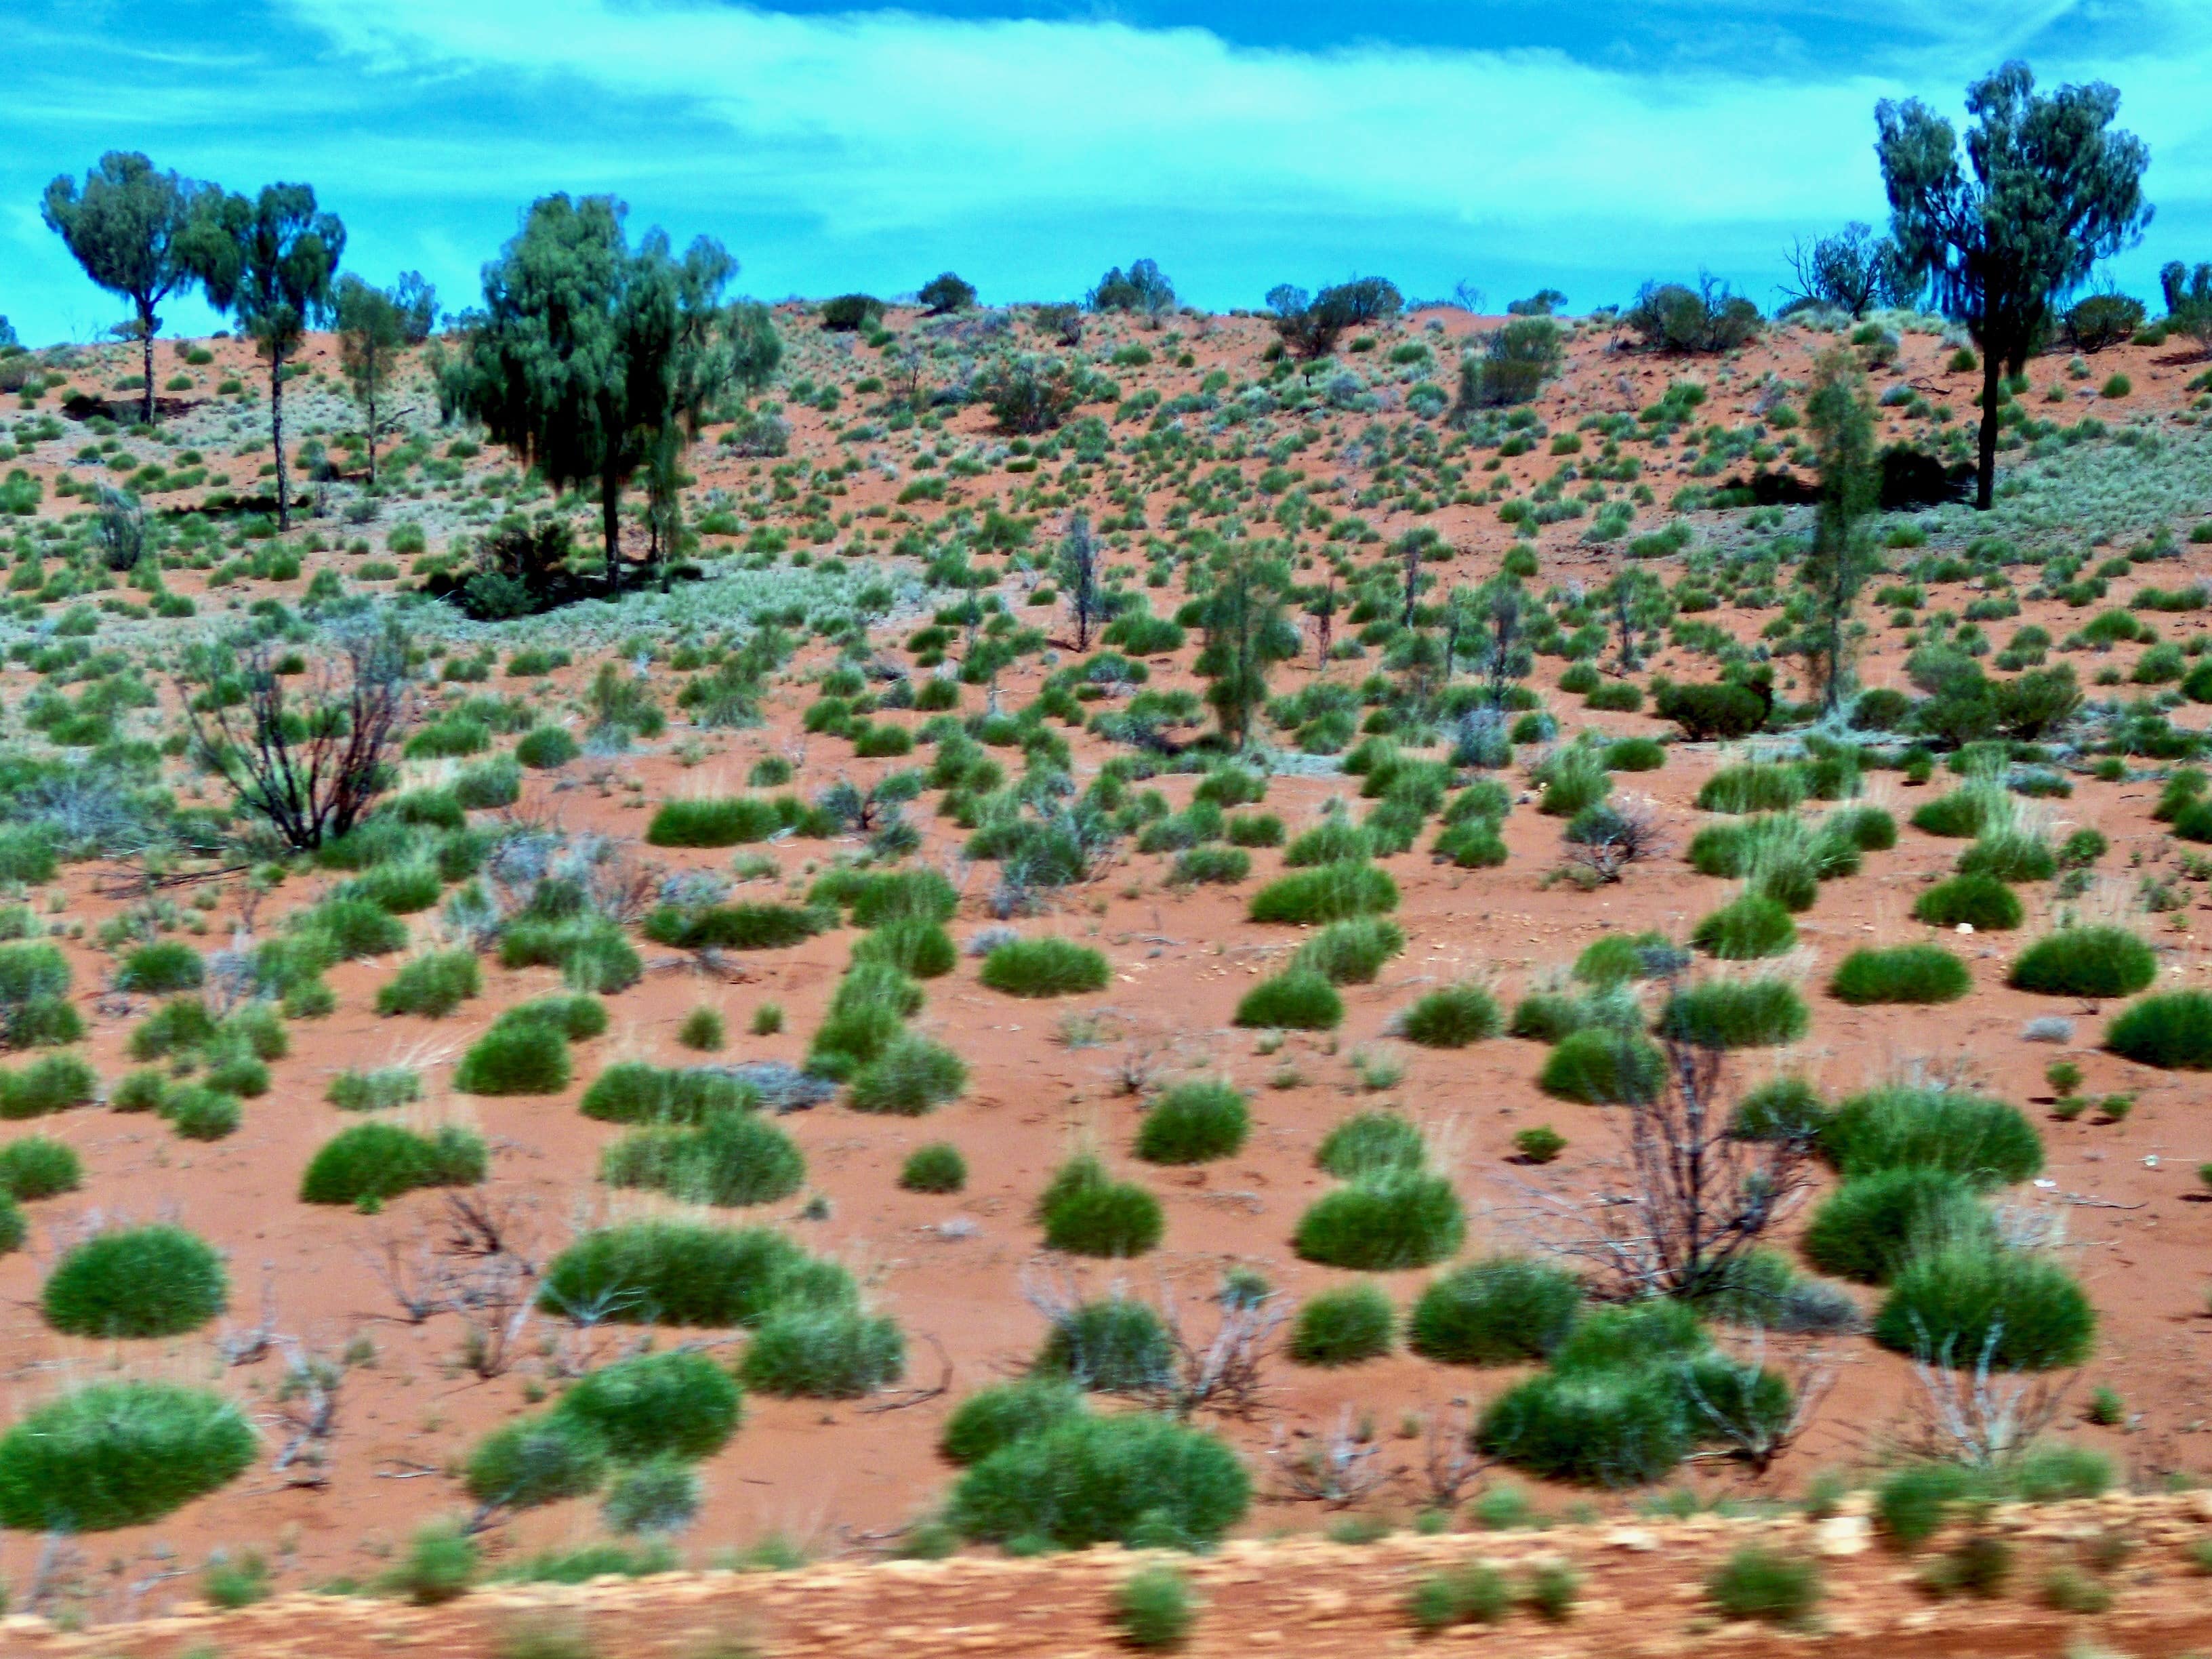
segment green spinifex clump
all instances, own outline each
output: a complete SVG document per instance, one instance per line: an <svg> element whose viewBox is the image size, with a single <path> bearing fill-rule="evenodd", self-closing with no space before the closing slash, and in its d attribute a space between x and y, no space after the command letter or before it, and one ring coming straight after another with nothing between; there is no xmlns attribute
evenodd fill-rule
<svg viewBox="0 0 2212 1659"><path fill-rule="evenodd" d="M92 1384L28 1412L0 1441L0 1527L16 1531L64 1534L104 1530L151 1522L228 1484L252 1463L258 1449L254 1431L235 1406L210 1391L155 1382L126 1381Z"/></svg>
<svg viewBox="0 0 2212 1659"><path fill-rule="evenodd" d="M303 1175L301 1200L315 1204L357 1204L378 1202L419 1188L468 1185L483 1181L488 1170L488 1153L482 1138L457 1126L446 1125L427 1136L391 1123L369 1121L343 1130L319 1150Z"/></svg>
<svg viewBox="0 0 2212 1659"><path fill-rule="evenodd" d="M2038 994L2102 999L2124 997L2147 988L2157 976L2157 957L2149 945L2132 933L2119 927L2080 927L2065 928L2031 945L2013 963L2007 981L2014 988Z"/></svg>
<svg viewBox="0 0 2212 1659"><path fill-rule="evenodd" d="M46 1280L41 1293L42 1311L52 1328L66 1334L106 1339L168 1337L197 1329L225 1311L229 1283L221 1258L210 1244L177 1226L155 1224L100 1233L65 1251Z"/></svg>
<svg viewBox="0 0 2212 1659"><path fill-rule="evenodd" d="M1150 1414L1074 1418L1004 1445L971 1467L955 1489L946 1518L966 1538L1001 1542L1034 1538L1071 1549L1108 1541L1176 1542L1188 1548L1211 1544L1243 1517L1250 1499L1250 1479L1231 1449L1210 1434Z"/></svg>
<svg viewBox="0 0 2212 1659"><path fill-rule="evenodd" d="M1830 984L1831 995L1853 1006L1883 1004L1934 1005L1955 1001L1972 990L1972 977L1964 962L1949 951L1932 944L1916 944L1886 949L1865 949L1851 952L1839 965Z"/></svg>
<svg viewBox="0 0 2212 1659"><path fill-rule="evenodd" d="M1230 1156L1242 1148L1249 1127L1249 1109L1244 1095L1225 1081L1194 1079L1169 1089L1148 1109L1139 1127L1135 1147L1136 1155L1148 1162L1163 1164L1195 1164Z"/></svg>

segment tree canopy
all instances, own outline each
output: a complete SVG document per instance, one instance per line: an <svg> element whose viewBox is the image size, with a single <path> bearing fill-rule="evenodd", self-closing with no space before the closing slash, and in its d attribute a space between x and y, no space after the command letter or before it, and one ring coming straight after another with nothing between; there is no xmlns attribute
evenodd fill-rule
<svg viewBox="0 0 2212 1659"><path fill-rule="evenodd" d="M336 312L343 369L363 413L366 429L368 483L373 489L376 480L376 446L382 428L380 411L396 361L402 351L427 339L438 312L434 291L417 273L410 272L390 290L377 288L356 276L348 275L337 285Z"/></svg>

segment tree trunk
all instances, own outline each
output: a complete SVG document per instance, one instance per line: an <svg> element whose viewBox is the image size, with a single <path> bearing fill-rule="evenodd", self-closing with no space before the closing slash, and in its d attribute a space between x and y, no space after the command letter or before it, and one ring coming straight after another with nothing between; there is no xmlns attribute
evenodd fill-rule
<svg viewBox="0 0 2212 1659"><path fill-rule="evenodd" d="M143 422L150 427L154 423L155 416L154 381L154 333L155 320L151 306L141 301L140 314L143 374Z"/></svg>
<svg viewBox="0 0 2212 1659"><path fill-rule="evenodd" d="M379 429L376 410L376 387L379 368L375 354L376 349L373 343L367 345L367 372L363 382L367 421L368 487L373 492L376 486L376 465Z"/></svg>
<svg viewBox="0 0 2212 1659"><path fill-rule="evenodd" d="M611 469L602 474L602 520L607 578L611 594L618 594L620 590L619 553L619 505L620 479Z"/></svg>
<svg viewBox="0 0 2212 1659"><path fill-rule="evenodd" d="M2002 366L1996 353L1985 351L1982 416L1979 435L1976 505L1978 511L1987 511L1993 507L1996 448L1999 428L1999 393L2002 383Z"/></svg>
<svg viewBox="0 0 2212 1659"><path fill-rule="evenodd" d="M271 350L271 424L277 507L278 530L280 534L289 532L289 491L284 454L282 411L283 360L281 350Z"/></svg>

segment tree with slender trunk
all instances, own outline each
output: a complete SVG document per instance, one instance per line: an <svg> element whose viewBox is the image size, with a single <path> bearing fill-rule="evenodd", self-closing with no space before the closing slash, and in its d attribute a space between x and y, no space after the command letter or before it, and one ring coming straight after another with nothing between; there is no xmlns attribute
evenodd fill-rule
<svg viewBox="0 0 2212 1659"><path fill-rule="evenodd" d="M216 309L232 315L270 364L270 419L279 532L289 531L290 505L283 422L283 390L288 361L301 348L310 328L329 323L336 311L336 271L343 250L346 233L337 216L319 210L313 188L295 183L266 185L253 200L237 195L219 195L204 206L186 234L186 256Z"/></svg>
<svg viewBox="0 0 2212 1659"><path fill-rule="evenodd" d="M1071 519L1068 532L1059 550L1058 568L1062 590L1076 627L1078 652L1089 650L1091 634L1103 612L1098 580L1098 544L1087 514L1078 510Z"/></svg>
<svg viewBox="0 0 2212 1659"><path fill-rule="evenodd" d="M116 151L105 154L80 185L66 174L52 179L44 195L41 214L96 286L131 301L135 314L129 329L143 345L143 420L150 426L155 419L154 342L162 322L156 307L170 296L188 290L199 278L187 254L186 234L197 216L219 191L212 185L155 170L149 157L140 153Z"/></svg>
<svg viewBox="0 0 2212 1659"><path fill-rule="evenodd" d="M1876 149L1893 215L1892 236L1909 270L1931 279L1943 313L1964 324L1983 354L1983 387L1976 501L1982 511L1991 507L2004 376L2019 375L2049 331L2054 311L2100 262L2138 242L2153 214L2141 187L2149 150L2134 134L2112 129L2120 94L2102 82L2038 94L2029 66L2015 60L1968 88L1966 107L1978 124L1966 134L1964 165L1953 125L1917 100L1878 103Z"/></svg>
<svg viewBox="0 0 2212 1659"><path fill-rule="evenodd" d="M1800 580L1813 593L1816 607L1805 651L1821 686L1823 708L1831 714L1838 707L1849 678L1848 636L1851 616L1859 592L1878 564L1868 520L1879 505L1881 483L1874 405L1865 374L1850 352L1837 347L1818 359L1806 404L1806 420L1820 459L1820 492L1813 544L1800 569Z"/></svg>
<svg viewBox="0 0 2212 1659"><path fill-rule="evenodd" d="M402 290L380 289L350 274L338 284L336 311L343 368L363 416L368 487L375 489L377 447L385 426L379 410L401 353L423 337L416 333L416 315L404 301Z"/></svg>
<svg viewBox="0 0 2212 1659"><path fill-rule="evenodd" d="M1223 738L1236 750L1245 746L1253 714L1267 701L1268 673L1274 664L1296 658L1301 646L1297 632L1285 613L1284 594L1289 580L1288 567L1263 544L1237 543L1215 556L1212 588L1201 602L1200 617L1206 640L1195 663L1196 672L1209 682L1206 697L1217 714Z"/></svg>
<svg viewBox="0 0 2212 1659"><path fill-rule="evenodd" d="M441 397L447 411L480 420L492 437L514 449L556 487L598 486L608 586L620 591L620 499L631 477L653 463L678 429L690 439L732 383L764 377L779 350L757 313L724 307L721 296L738 264L719 243L701 237L678 259L664 232L652 230L633 251L623 229L627 208L611 198L556 195L532 204L520 230L484 273L485 309L465 319L459 355L440 365Z"/></svg>

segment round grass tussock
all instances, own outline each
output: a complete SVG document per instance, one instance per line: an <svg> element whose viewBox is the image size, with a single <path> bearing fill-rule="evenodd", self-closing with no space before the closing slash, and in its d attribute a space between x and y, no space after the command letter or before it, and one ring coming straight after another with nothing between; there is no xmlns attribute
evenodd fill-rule
<svg viewBox="0 0 2212 1659"><path fill-rule="evenodd" d="M258 1449L255 1433L236 1407L212 1392L163 1382L125 1381L94 1383L30 1411L0 1441L0 1526L10 1530L65 1534L106 1530L155 1522L234 1480L254 1462Z"/></svg>
<svg viewBox="0 0 2212 1659"><path fill-rule="evenodd" d="M322 1146L302 1176L301 1201L313 1204L341 1205L380 1202L415 1188L476 1184L485 1177L489 1158L481 1137L449 1124L426 1136L393 1124L371 1121L348 1127Z"/></svg>
<svg viewBox="0 0 2212 1659"><path fill-rule="evenodd" d="M1419 1297L1408 1320L1407 1346L1424 1357L1443 1363L1477 1365L1511 1364L1547 1358L1565 1340L1579 1316L1583 1297L1574 1274L1559 1267L1523 1257L1494 1257L1464 1264L1437 1279Z"/></svg>
<svg viewBox="0 0 2212 1659"><path fill-rule="evenodd" d="M542 1279L538 1303L543 1310L557 1316L588 1314L617 1322L712 1328L750 1328L785 1304L851 1306L858 1296L851 1277L834 1263L815 1261L784 1235L766 1228L726 1229L696 1223L655 1219L626 1223L587 1233L553 1258Z"/></svg>
<svg viewBox="0 0 2212 1659"><path fill-rule="evenodd" d="M1917 920L1934 927L1954 929L1964 924L1978 932L2006 931L2018 927L2025 918L2021 901L2008 885L1991 875L1969 874L1954 877L1923 890L1913 905L1912 914Z"/></svg>
<svg viewBox="0 0 2212 1659"><path fill-rule="evenodd" d="M735 1434L742 1417L743 1393L727 1370L704 1352L682 1350L624 1358L586 1375L562 1396L555 1414L580 1421L595 1432L614 1458L632 1462L669 1454L691 1462L714 1455Z"/></svg>
<svg viewBox="0 0 2212 1659"><path fill-rule="evenodd" d="M1779 955L1795 946L1798 933L1789 908L1771 897L1748 892L1704 917L1692 932L1690 942L1698 949L1721 960L1754 960Z"/></svg>
<svg viewBox="0 0 2212 1659"><path fill-rule="evenodd" d="M1809 1028L1809 1012L1794 987L1781 979L1711 981L1676 990L1662 1009L1656 1024L1662 1035L1705 1048L1725 1049L1785 1044L1800 1040Z"/></svg>
<svg viewBox="0 0 2212 1659"><path fill-rule="evenodd" d="M554 1413L511 1422L488 1433L471 1451L462 1473L465 1487L477 1504L520 1510L590 1494L604 1484L608 1467L608 1448L594 1429L580 1419Z"/></svg>
<svg viewBox="0 0 2212 1659"><path fill-rule="evenodd" d="M158 995L199 988L204 980L204 964L198 951L179 940L160 940L137 947L126 956L114 981L120 989Z"/></svg>
<svg viewBox="0 0 2212 1659"><path fill-rule="evenodd" d="M1797 766L1786 763L1751 762L1724 768L1712 774L1701 787L1693 802L1698 810L1737 815L1790 811L1803 799L1807 790L1804 775Z"/></svg>
<svg viewBox="0 0 2212 1659"><path fill-rule="evenodd" d="M723 1112L695 1127L651 1127L635 1131L603 1152L599 1178L609 1186L656 1189L680 1201L723 1207L740 1207L776 1201L799 1190L805 1178L805 1158L795 1141L777 1125L753 1113Z"/></svg>
<svg viewBox="0 0 2212 1659"><path fill-rule="evenodd" d="M2018 1251L1968 1245L1953 1247L1912 1260L1897 1273L1872 1328L1880 1345L1934 1364L1971 1371L1986 1359L1993 1368L2011 1370L2044 1370L2077 1365L2087 1358L2094 1342L2097 1317L2081 1286L2063 1267L2042 1257Z"/></svg>
<svg viewBox="0 0 2212 1659"><path fill-rule="evenodd" d="M846 1308L797 1308L775 1313L754 1332L740 1364L740 1376L747 1388L774 1397L841 1400L862 1398L903 1375L906 1349L902 1334L891 1319Z"/></svg>
<svg viewBox="0 0 2212 1659"><path fill-rule="evenodd" d="M2040 1173L2045 1158L2040 1137L2027 1119L2009 1103L1960 1091L1918 1089L1899 1085L1879 1089L1850 1099L1838 1108L1820 1134L1820 1151L1846 1180L1886 1170L1915 1167L1949 1170L1981 1190L2019 1183Z"/></svg>
<svg viewBox="0 0 2212 1659"><path fill-rule="evenodd" d="M2104 1047L2122 1057L2166 1070L2212 1071L2212 994L2192 990L2149 996L2124 1010L2107 1024Z"/></svg>
<svg viewBox="0 0 2212 1659"><path fill-rule="evenodd" d="M1824 1129L1832 1113L1828 1103L1809 1081L1793 1073L1774 1078L1747 1092L1739 1101L1729 1125L1729 1134L1738 1140L1766 1141L1787 1139L1814 1139Z"/></svg>
<svg viewBox="0 0 2212 1659"><path fill-rule="evenodd" d="M494 1025L466 1051L453 1074L453 1087L460 1092L495 1097L558 1093L568 1086L572 1074L567 1037L557 1026L533 1019L507 1020Z"/></svg>
<svg viewBox="0 0 2212 1659"><path fill-rule="evenodd" d="M1955 1001L1970 993L1973 981L1966 963L1951 952L1934 945L1918 944L1885 949L1865 949L1854 951L1840 963L1828 989L1838 1000L1855 1006L1883 1004L1937 1005Z"/></svg>
<svg viewBox="0 0 2212 1659"><path fill-rule="evenodd" d="M0 1071L0 1121L22 1121L90 1103L98 1096L99 1077L88 1063L74 1054L48 1054L14 1070Z"/></svg>
<svg viewBox="0 0 2212 1659"><path fill-rule="evenodd" d="M933 979L951 972L957 963L957 949L942 926L924 917L904 917L888 921L863 936L854 946L853 960L884 962L917 980Z"/></svg>
<svg viewBox="0 0 2212 1659"><path fill-rule="evenodd" d="M1820 1203L1808 1224L1802 1244L1807 1259L1823 1273L1862 1284L1885 1285L1917 1256L1957 1243L1981 1247L1994 1242L1994 1226L1971 1184L1954 1172L1916 1165L1877 1171L1844 1181Z"/></svg>
<svg viewBox="0 0 2212 1659"><path fill-rule="evenodd" d="M1250 901L1247 916L1254 922L1297 925L1316 925L1396 909L1400 891L1388 872L1358 860L1343 860L1289 873L1260 889Z"/></svg>
<svg viewBox="0 0 2212 1659"><path fill-rule="evenodd" d="M1087 1409L1080 1389L1070 1382L1042 1376L991 1385L963 1400L948 1416L938 1447L946 1460L963 1467L974 1465L1006 1444L1044 1431L1085 1413Z"/></svg>
<svg viewBox="0 0 2212 1659"><path fill-rule="evenodd" d="M1243 1147L1249 1127L1249 1109L1243 1094L1224 1081L1197 1079L1182 1083L1166 1091L1146 1112L1139 1127L1134 1150L1137 1157L1152 1164L1176 1165L1200 1164L1232 1155Z"/></svg>
<svg viewBox="0 0 2212 1659"><path fill-rule="evenodd" d="M877 1057L855 1071L849 1082L847 1103L854 1110L877 1115L919 1116L957 1098L966 1088L969 1072L958 1054L945 1046L909 1031L892 1039Z"/></svg>
<svg viewBox="0 0 2212 1659"><path fill-rule="evenodd" d="M1192 1548L1212 1544L1243 1516L1250 1500L1250 1479L1233 1451L1212 1435L1151 1414L1076 1418L1003 1446L971 1468L955 1487L947 1521L962 1535L979 1541L1042 1540L1066 1548L1170 1535Z"/></svg>
<svg viewBox="0 0 2212 1659"><path fill-rule="evenodd" d="M1151 1305L1117 1296L1081 1304L1056 1315L1034 1364L1036 1374L1066 1380L1081 1389L1107 1393L1138 1393L1154 1388L1171 1373L1176 1358L1174 1345L1158 1313Z"/></svg>
<svg viewBox="0 0 2212 1659"><path fill-rule="evenodd" d="M1525 1380L1496 1398L1484 1412L1475 1433L1480 1449L1541 1478L1614 1488L1651 1484L1672 1470L1692 1449L1692 1437L1678 1383L1658 1369L1648 1372L1604 1369L1567 1372L1549 1370Z"/></svg>
<svg viewBox="0 0 2212 1659"><path fill-rule="evenodd" d="M1046 1247L1072 1254L1108 1259L1134 1257L1146 1253L1159 1244L1164 1231L1164 1213L1157 1196L1138 1184L1112 1180L1095 1164L1076 1179L1056 1176L1041 1206Z"/></svg>
<svg viewBox="0 0 2212 1659"><path fill-rule="evenodd" d="M2115 999L2132 995L2148 988L2157 977L2157 959L2151 947L2134 933L2119 927L2080 927L2065 928L2033 944L2013 962L2006 981L2014 988L2033 994L2088 999Z"/></svg>
<svg viewBox="0 0 2212 1659"><path fill-rule="evenodd" d="M41 1309L50 1327L65 1334L107 1339L150 1338L179 1335L198 1328L222 1314L227 1306L228 1281L219 1254L205 1242L174 1225L155 1224L101 1233L75 1245L64 1254L42 1287Z"/></svg>
<svg viewBox="0 0 2212 1659"><path fill-rule="evenodd" d="M750 1091L733 1079L704 1069L671 1070L641 1061L624 1061L605 1068L586 1090L579 1107L584 1115L601 1121L657 1125L696 1123L718 1113L747 1110L756 1101Z"/></svg>
<svg viewBox="0 0 2212 1659"><path fill-rule="evenodd" d="M1404 1039L1426 1048L1458 1048L1496 1036L1504 1022L1494 998L1483 987L1462 984L1433 990L1416 1000L1401 1016L1398 1026Z"/></svg>
<svg viewBox="0 0 2212 1659"><path fill-rule="evenodd" d="M902 1165L897 1183L903 1190L935 1194L956 1194L964 1189L968 1176L967 1162L956 1146L942 1142L923 1146L909 1154Z"/></svg>
<svg viewBox="0 0 2212 1659"><path fill-rule="evenodd" d="M237 1130L242 1121L242 1109L237 1097L212 1087L194 1085L176 1089L165 1095L159 1112L181 1139L202 1142L222 1140Z"/></svg>
<svg viewBox="0 0 2212 1659"><path fill-rule="evenodd" d="M1344 1016L1343 999L1327 978L1311 970L1293 968L1255 984L1239 1001L1231 1023L1246 1029L1330 1030L1340 1024Z"/></svg>
<svg viewBox="0 0 2212 1659"><path fill-rule="evenodd" d="M1336 1125L1323 1139L1316 1152L1316 1164L1329 1174L1347 1181L1392 1170L1419 1170L1425 1164L1426 1150L1423 1134L1413 1122L1394 1111L1372 1111L1357 1114Z"/></svg>
<svg viewBox="0 0 2212 1659"><path fill-rule="evenodd" d="M0 1192L18 1201L33 1201L75 1191L82 1182L82 1160L76 1149L66 1143L34 1134L0 1146Z"/></svg>
<svg viewBox="0 0 2212 1659"><path fill-rule="evenodd" d="M1006 994L1025 998L1044 998L1096 992L1105 988L1111 978L1108 960L1100 951L1059 937L1008 941L993 949L984 959L981 973L982 984Z"/></svg>
<svg viewBox="0 0 2212 1659"><path fill-rule="evenodd" d="M1304 1260L1354 1271L1382 1272L1435 1265L1457 1251L1464 1234L1464 1212L1449 1179L1419 1170L1400 1169L1368 1174L1317 1200L1299 1219L1293 1237L1295 1251Z"/></svg>
<svg viewBox="0 0 2212 1659"><path fill-rule="evenodd" d="M1389 1354L1393 1349L1396 1316L1388 1296L1374 1285L1360 1284L1324 1291L1309 1298L1300 1308L1290 1330L1286 1350L1297 1364L1319 1368L1341 1367Z"/></svg>
<svg viewBox="0 0 2212 1659"><path fill-rule="evenodd" d="M1160 1564L1139 1568L1121 1583L1115 1590L1113 1620L1127 1645L1139 1650L1170 1649L1181 1645L1188 1634L1198 1610L1187 1576L1174 1565Z"/></svg>
<svg viewBox="0 0 2212 1659"><path fill-rule="evenodd" d="M1318 931L1292 957L1291 968L1316 972L1335 986L1372 983L1384 964L1405 949L1404 930L1384 917L1360 917L1328 924Z"/></svg>
<svg viewBox="0 0 2212 1659"><path fill-rule="evenodd" d="M1539 1088L1555 1097L1592 1104L1618 1104L1655 1098L1664 1083L1665 1059L1658 1048L1636 1033L1601 1027L1586 1027L1564 1034L1552 1049L1538 1077Z"/></svg>

